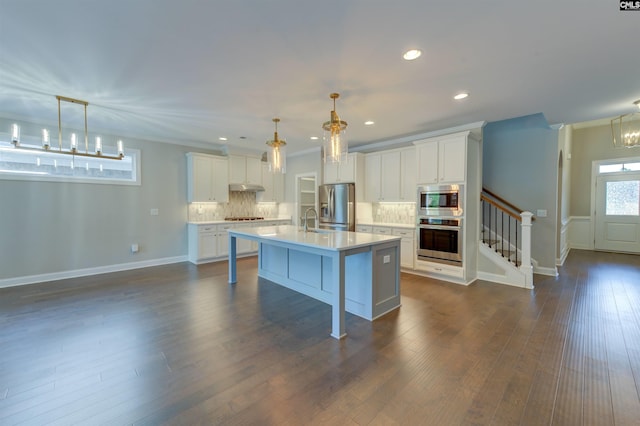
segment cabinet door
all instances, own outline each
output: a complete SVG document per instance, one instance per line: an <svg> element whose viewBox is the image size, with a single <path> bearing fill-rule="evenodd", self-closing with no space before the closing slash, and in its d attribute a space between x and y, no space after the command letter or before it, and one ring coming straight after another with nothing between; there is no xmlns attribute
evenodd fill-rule
<svg viewBox="0 0 640 426"><path fill-rule="evenodd" d="M246 157L242 156L231 155L228 157L229 163L229 183L245 183L246 177Z"/></svg>
<svg viewBox="0 0 640 426"><path fill-rule="evenodd" d="M398 201L400 198L400 175L402 171L401 168L401 155L399 151L393 151L389 152L383 152L381 156L381 174L380 201Z"/></svg>
<svg viewBox="0 0 640 426"><path fill-rule="evenodd" d="M338 164L329 162L324 164L323 182L326 184L335 183L339 182L338 177Z"/></svg>
<svg viewBox="0 0 640 426"><path fill-rule="evenodd" d="M246 172L246 183L251 184L255 184L262 185L262 163L260 158L246 157L246 164L245 168Z"/></svg>
<svg viewBox="0 0 640 426"><path fill-rule="evenodd" d="M378 202L380 198L381 166L381 158L380 154L367 154L365 157L365 201L370 202Z"/></svg>
<svg viewBox="0 0 640 426"><path fill-rule="evenodd" d="M217 236L217 244L218 256L228 256L229 253L228 248L228 235L227 231L230 227L230 225L218 225ZM235 240L239 242L239 239Z"/></svg>
<svg viewBox="0 0 640 426"><path fill-rule="evenodd" d="M213 159L211 162L211 184L211 201L222 202L229 202L228 160L226 159Z"/></svg>
<svg viewBox="0 0 640 426"><path fill-rule="evenodd" d="M417 168L416 151L414 147L401 151L401 174L400 197L400 201L407 202L416 202L417 192Z"/></svg>
<svg viewBox="0 0 640 426"><path fill-rule="evenodd" d="M216 233L211 226L212 231L205 231L199 230L198 237L198 258L201 259L216 257L217 253L217 246Z"/></svg>
<svg viewBox="0 0 640 426"><path fill-rule="evenodd" d="M189 199L192 202L206 202L211 201L212 184L211 179L213 166L211 159L207 157L194 156L191 158L192 164L192 175L188 177L192 180L191 184L192 190Z"/></svg>
<svg viewBox="0 0 640 426"><path fill-rule="evenodd" d="M423 143L416 146L416 151L418 162L418 174L417 184L430 184L438 182L438 141L433 141L431 142Z"/></svg>
<svg viewBox="0 0 640 426"><path fill-rule="evenodd" d="M416 253L414 246L414 239L409 239L401 238L401 266L406 268L413 269L414 267L414 261Z"/></svg>
<svg viewBox="0 0 640 426"><path fill-rule="evenodd" d="M460 137L458 138L440 141L439 150L439 182L444 183L456 183L465 181L466 160L466 137Z"/></svg>
<svg viewBox="0 0 640 426"><path fill-rule="evenodd" d="M354 154L348 154L346 160L340 163L338 167L338 182L355 182L356 172L356 165L355 161Z"/></svg>

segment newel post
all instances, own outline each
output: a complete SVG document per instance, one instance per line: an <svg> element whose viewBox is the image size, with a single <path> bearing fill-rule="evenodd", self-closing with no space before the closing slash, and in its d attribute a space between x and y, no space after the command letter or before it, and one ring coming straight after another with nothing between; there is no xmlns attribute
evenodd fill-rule
<svg viewBox="0 0 640 426"><path fill-rule="evenodd" d="M533 289L533 270L531 262L531 238L532 218L533 214L527 211L521 212L522 224L522 262L520 269L525 275L525 288Z"/></svg>

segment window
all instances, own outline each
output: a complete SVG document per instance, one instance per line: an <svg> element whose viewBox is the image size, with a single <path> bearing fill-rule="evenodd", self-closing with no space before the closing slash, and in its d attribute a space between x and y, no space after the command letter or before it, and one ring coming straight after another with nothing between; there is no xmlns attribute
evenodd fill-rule
<svg viewBox="0 0 640 426"><path fill-rule="evenodd" d="M612 173L634 171L640 171L640 162L635 162L631 163L624 163L608 164L604 164L599 166L599 173L601 174L608 173Z"/></svg>
<svg viewBox="0 0 640 426"><path fill-rule="evenodd" d="M605 215L636 216L640 215L640 181L635 180L629 181L610 181L606 182L606 200Z"/></svg>
<svg viewBox="0 0 640 426"><path fill-rule="evenodd" d="M11 144L6 142L0 142L0 179L52 181L134 185L140 185L140 151L127 149L125 156L122 160L114 160L91 157L76 156L38 150L32 150L16 148Z"/></svg>

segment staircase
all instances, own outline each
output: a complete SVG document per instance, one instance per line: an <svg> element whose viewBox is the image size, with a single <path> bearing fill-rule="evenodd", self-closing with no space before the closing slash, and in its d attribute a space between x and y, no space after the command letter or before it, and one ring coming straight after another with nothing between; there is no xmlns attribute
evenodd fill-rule
<svg viewBox="0 0 640 426"><path fill-rule="evenodd" d="M486 280L529 289L533 289L533 272L531 254L531 232L533 217L532 213L523 211L487 189L483 188L481 196L481 240L479 245L478 278Z"/></svg>

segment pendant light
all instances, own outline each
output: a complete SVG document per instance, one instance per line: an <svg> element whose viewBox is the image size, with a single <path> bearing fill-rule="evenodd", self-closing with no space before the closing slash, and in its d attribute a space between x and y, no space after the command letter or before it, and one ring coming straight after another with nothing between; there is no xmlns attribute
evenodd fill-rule
<svg viewBox="0 0 640 426"><path fill-rule="evenodd" d="M613 140L613 144L615 148L623 147L630 148L640 146L640 100L634 102L635 109L636 111L628 114L624 114L612 120L611 121L611 125Z"/></svg>
<svg viewBox="0 0 640 426"><path fill-rule="evenodd" d="M286 174L286 141L279 139L277 129L278 122L280 122L280 118L273 118L272 120L275 124L274 139L266 142L267 145L271 148L268 152L267 157L268 158L269 172L278 173Z"/></svg>
<svg viewBox="0 0 640 426"><path fill-rule="evenodd" d="M340 119L336 112L335 104L336 100L340 95L337 93L332 93L330 96L334 103L330 121L323 123L322 127L324 131L323 142L323 158L325 163L330 162L339 163L345 160L348 152L348 146L345 134L347 122Z"/></svg>

